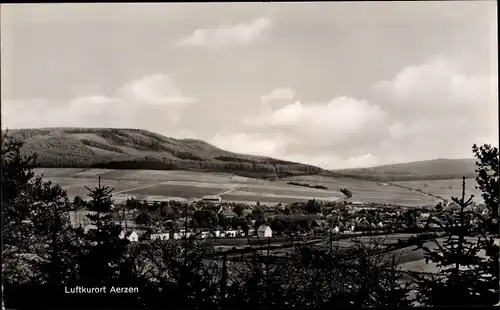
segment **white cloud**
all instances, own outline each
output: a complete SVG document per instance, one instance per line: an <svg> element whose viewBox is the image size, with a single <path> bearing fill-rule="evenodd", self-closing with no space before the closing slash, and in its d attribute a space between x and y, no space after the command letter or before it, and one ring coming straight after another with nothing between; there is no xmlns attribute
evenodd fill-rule
<svg viewBox="0 0 500 310"><path fill-rule="evenodd" d="M143 77L125 84L121 87L111 96L101 95L83 96L75 98L66 103L39 99L17 100L6 101L2 103L2 119L3 125L12 128L43 127L79 126L86 127L112 127L145 128L161 131L169 128L170 124L174 124L179 121L179 117L186 105L194 103L195 99L183 95L181 91L177 89L168 75L156 74ZM25 114L27 110L32 112Z"/></svg>
<svg viewBox="0 0 500 310"><path fill-rule="evenodd" d="M178 41L176 46L196 46L212 48L218 48L233 45L247 45L256 41L262 40L266 38L272 25L272 21L268 18L263 18L256 19L249 23L242 23L235 25L230 25L224 24L211 28L201 28L194 30L191 35Z"/></svg>
<svg viewBox="0 0 500 310"><path fill-rule="evenodd" d="M155 75L146 76L126 84L117 91L117 94L125 99L140 102L163 105L166 104L179 104L192 103L196 101L195 99L184 96L179 89L176 88L172 81L170 76L162 74L153 74Z"/></svg>
<svg viewBox="0 0 500 310"><path fill-rule="evenodd" d="M388 126L393 140L384 141L384 148L389 151L401 161L429 159L435 157L471 157L471 145L483 141L485 136L495 138L489 142L494 144L498 139L498 91L496 86L498 82L498 76L487 74L471 74L467 72L458 59L436 57L425 63L404 68L391 80L380 82L374 85L374 90L379 94L389 110L392 123Z"/></svg>
<svg viewBox="0 0 500 310"><path fill-rule="evenodd" d="M378 128L383 125L387 115L380 107L369 103L365 101L347 97L338 97L326 103L313 103L291 102L283 107L266 114L255 117L247 120L246 124L290 134L303 138L305 143L309 144L326 145L349 143L357 138L364 137L373 132L378 132Z"/></svg>
<svg viewBox="0 0 500 310"><path fill-rule="evenodd" d="M374 84L374 89L379 97L380 105L370 102L349 97L338 97L328 102L295 101L295 91L285 88L277 89L261 98L263 103L258 114L244 118L242 122L245 127L239 133L226 136L220 135L212 142L226 149L276 157L289 160L313 164L332 169L361 167L438 158L459 158L472 157L471 149L472 143L498 143L498 105L497 76L468 72L458 59L437 57L422 64L405 67L391 79Z"/></svg>
<svg viewBox="0 0 500 310"><path fill-rule="evenodd" d="M496 93L496 82L493 76L481 75L469 75L463 72L458 64L449 59L442 57L437 57L428 62L420 65L408 66L399 72L393 80L380 82L374 85L374 89L380 93L386 95L398 105L422 108L440 109L440 110L474 105L478 102L491 102Z"/></svg>
<svg viewBox="0 0 500 310"><path fill-rule="evenodd" d="M362 155L349 157L345 158L338 156L333 152L331 154L327 153L322 153L309 154L306 152L299 152L291 153L286 151L286 145L296 140L292 137L282 134L265 135L263 134L253 134L237 133L233 134L223 135L218 134L208 142L224 149L239 153L273 157L294 162L305 163L318 166L327 169L338 169L356 167L362 168L379 164L379 159L370 153Z"/></svg>
<svg viewBox="0 0 500 310"><path fill-rule="evenodd" d="M363 166L375 162L374 158L363 157L374 142L376 145L388 132L386 128L386 113L379 107L362 100L346 97L339 97L327 102L311 103L288 100L284 106L277 108L267 106L262 109L258 115L250 117L244 119L243 123L246 127L246 131L237 134L217 135L212 141L215 145L232 151L276 157L283 159L335 168L340 167L345 167L345 163L349 163ZM275 94L293 94L293 92L276 91ZM293 95L287 97L293 100Z"/></svg>

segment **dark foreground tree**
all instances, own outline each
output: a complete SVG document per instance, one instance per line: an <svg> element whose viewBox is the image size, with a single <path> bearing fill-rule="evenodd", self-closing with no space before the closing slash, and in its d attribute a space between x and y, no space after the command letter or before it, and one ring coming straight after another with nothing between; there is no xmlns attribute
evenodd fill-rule
<svg viewBox="0 0 500 310"><path fill-rule="evenodd" d="M87 287L105 287L109 290L112 286L118 286L122 287L127 284L122 281L123 265L126 263L128 240L120 238L120 234L122 230L122 226L116 223L112 216L112 197L111 192L114 190L101 185L101 181L99 176L98 186L93 189L88 188L91 200L87 203L87 207L90 212L87 216L90 221L90 225L80 229L79 234L81 238L80 253L78 260L78 276L72 285ZM73 307L84 306L90 307L101 306L119 306L124 299L118 294L94 294L90 297L80 298L71 298L71 303Z"/></svg>
<svg viewBox="0 0 500 310"><path fill-rule="evenodd" d="M425 276L418 276L419 291L417 295L418 301L428 306L469 305L492 305L497 303L499 298L499 247L493 240L498 237L498 150L487 145L478 148L474 145L473 150L477 158L478 174L477 180L489 212L482 214L472 207L472 196L466 200L465 193L465 176L463 179L461 199L455 197L451 198L459 207L458 214L448 211L446 217L440 223L444 236L433 241L433 244L421 244L420 246L425 252L426 261L435 264L438 269L438 273Z"/></svg>
<svg viewBox="0 0 500 310"><path fill-rule="evenodd" d="M500 182L499 175L499 155L498 148L497 148L487 144L479 147L477 145L473 145L473 152L477 160L476 164L477 168L476 171L478 174L476 178L477 189L481 190L483 199L488 210L488 216L482 219L490 234L498 235L499 231L498 221L499 213Z"/></svg>
<svg viewBox="0 0 500 310"><path fill-rule="evenodd" d="M58 186L42 180L42 176L35 176L33 170L36 166L36 156L28 156L21 153L22 143L10 137L4 137L2 147L2 221L3 243L2 251L3 257L2 268L7 307L13 306L17 308L29 308L34 305L45 306L55 306L60 300L56 296L61 296L62 288L69 280L69 276L73 274L75 236L70 225L69 214L72 209L65 192ZM26 294L33 297L25 298Z"/></svg>

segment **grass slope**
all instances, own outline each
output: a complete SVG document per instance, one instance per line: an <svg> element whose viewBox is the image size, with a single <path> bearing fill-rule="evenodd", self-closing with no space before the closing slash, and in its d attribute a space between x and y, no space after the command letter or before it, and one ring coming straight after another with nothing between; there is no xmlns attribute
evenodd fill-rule
<svg viewBox="0 0 500 310"><path fill-rule="evenodd" d="M225 151L201 140L189 139L176 139L139 129L89 128L40 128L38 129L25 129L9 130L9 135L24 141L23 152L32 154L36 152L41 167L68 168L138 169L163 170L185 170L209 172L229 172L243 176L252 177L283 177L288 176L320 173L324 170L314 166L280 160L272 158L241 154Z"/></svg>
<svg viewBox="0 0 500 310"><path fill-rule="evenodd" d="M368 168L334 170L330 171L330 175L378 181L404 181L427 180L434 180L455 179L463 177L472 178L476 176L474 159L437 159L406 163L380 166Z"/></svg>

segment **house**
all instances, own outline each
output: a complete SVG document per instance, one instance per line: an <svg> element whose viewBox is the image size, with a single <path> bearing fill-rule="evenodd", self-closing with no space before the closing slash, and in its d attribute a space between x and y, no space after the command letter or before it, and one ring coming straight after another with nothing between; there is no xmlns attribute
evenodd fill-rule
<svg viewBox="0 0 500 310"><path fill-rule="evenodd" d="M150 235L150 239L153 240L168 240L170 234L168 233L153 233Z"/></svg>
<svg viewBox="0 0 500 310"><path fill-rule="evenodd" d="M258 237L265 237L267 238L272 237L272 232L271 228L267 225L262 225L258 228L257 233Z"/></svg>
<svg viewBox="0 0 500 310"><path fill-rule="evenodd" d="M189 238L191 237L192 233L188 232L187 233L183 232L175 232L173 235L173 239L178 240L178 239Z"/></svg>
<svg viewBox="0 0 500 310"><path fill-rule="evenodd" d="M126 231L124 230L120 233L119 238L122 239L126 239L130 241L131 242L136 242L139 240L139 236L137 232L132 230L133 231Z"/></svg>
<svg viewBox="0 0 500 310"><path fill-rule="evenodd" d="M200 238L205 239L209 238L210 236L210 232L208 231L202 231L200 234Z"/></svg>
<svg viewBox="0 0 500 310"><path fill-rule="evenodd" d="M205 202L217 203L221 203L222 201L221 197L217 195L206 195L202 197L202 200Z"/></svg>
<svg viewBox="0 0 500 310"><path fill-rule="evenodd" d="M425 212L421 213L420 214L420 219L425 220L429 218L430 214L431 213Z"/></svg>
<svg viewBox="0 0 500 310"><path fill-rule="evenodd" d="M236 237L238 235L238 231L236 230L229 230L224 232L225 237L232 238Z"/></svg>

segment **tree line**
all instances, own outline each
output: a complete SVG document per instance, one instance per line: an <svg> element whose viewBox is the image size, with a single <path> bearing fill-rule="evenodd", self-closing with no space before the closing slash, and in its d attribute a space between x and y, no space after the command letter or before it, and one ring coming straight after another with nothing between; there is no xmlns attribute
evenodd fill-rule
<svg viewBox="0 0 500 310"><path fill-rule="evenodd" d="M498 237L498 185L498 149L489 146L473 147L478 161L478 183L489 210L488 214L477 214L467 209L471 202L464 196L453 200L462 207L458 214L450 214L442 248L428 248L426 244L418 245L426 250L426 258L443 266L441 272L436 276L401 272L397 267L397 257L383 252L382 244L356 242L354 248L346 250L329 241L318 247L302 242L285 258L279 258L263 250L257 250L251 255L237 258L207 259L212 250L195 238L131 243L119 237L122 227L114 222L111 215L112 190L98 183L95 188L88 188L89 202L85 205L93 213L88 215L91 227L73 227L68 216L77 206L70 202L65 191L59 186L46 181L32 172L36 164L36 155L23 155L20 151L22 143L5 135L2 139L2 221L3 241L2 248L3 300L7 309L57 308L62 309L98 308L154 308L161 307L226 308L239 306L243 303L255 308L284 307L365 306L407 306L412 303L411 292L415 293L419 301L429 306L452 305L490 305L498 302L498 256L499 250L492 237ZM77 286L88 287L124 287L137 288L137 292L129 294L71 294L66 291Z"/></svg>

